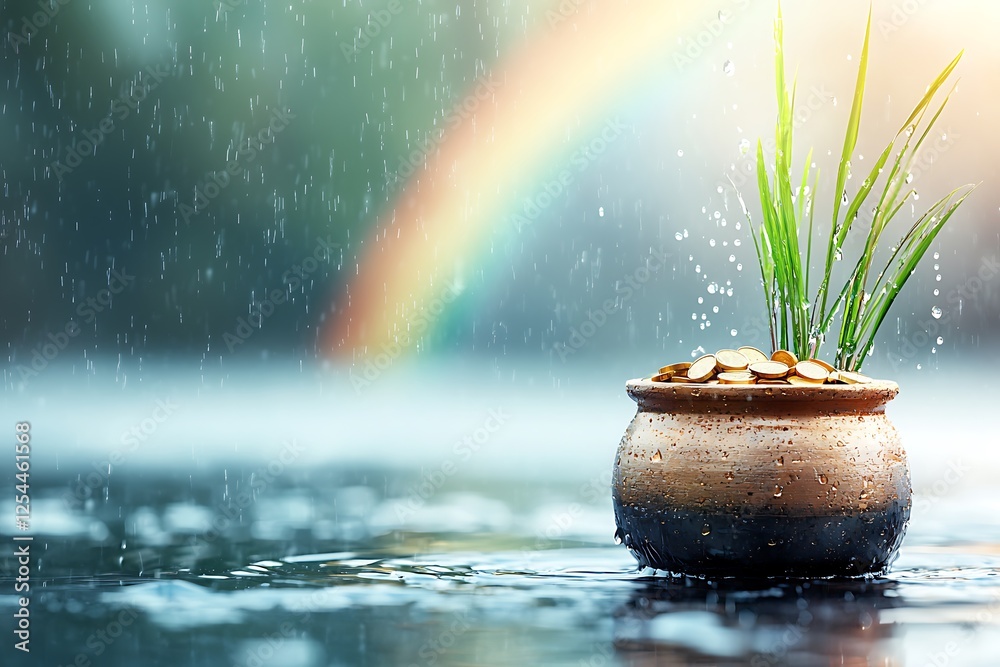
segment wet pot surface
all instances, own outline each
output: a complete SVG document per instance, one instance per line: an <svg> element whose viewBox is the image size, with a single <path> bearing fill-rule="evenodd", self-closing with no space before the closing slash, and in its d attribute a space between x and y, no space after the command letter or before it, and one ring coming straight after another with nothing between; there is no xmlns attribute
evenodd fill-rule
<svg viewBox="0 0 1000 667"><path fill-rule="evenodd" d="M613 473L613 498L619 539L629 548L641 565L677 573L718 577L787 576L797 577L854 576L884 572L894 559L904 535L911 504L909 471L899 436L883 410L899 390L895 383L814 387L772 386L676 385L637 380L626 385L639 408L619 446Z"/></svg>

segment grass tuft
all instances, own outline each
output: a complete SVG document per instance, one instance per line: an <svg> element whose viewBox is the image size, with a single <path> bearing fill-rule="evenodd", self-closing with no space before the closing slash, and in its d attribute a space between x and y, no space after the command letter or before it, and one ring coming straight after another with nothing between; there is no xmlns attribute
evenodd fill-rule
<svg viewBox="0 0 1000 667"><path fill-rule="evenodd" d="M794 188L792 167L794 80L790 91L785 78L782 16L779 8L774 30L777 102L776 145L773 169L769 170L760 140L757 145L756 168L762 215L760 224L755 227L742 195L736 194L748 221L762 274L772 347L792 350L801 358L817 358L837 315L841 314L835 361L837 368L859 371L873 347L875 337L896 297L946 222L976 187L970 184L951 191L922 214L896 244L886 265L872 278L875 253L884 232L901 208L916 193L908 184L911 164L950 98L954 85L924 123L933 101L961 59L961 52L941 71L887 145L854 195L849 197L846 184L851 175L851 159L858 141L867 73L871 22L871 9L863 43L855 90L838 168L830 234L816 294L810 299L810 271L814 250L813 202L819 183L818 168L810 192L811 154L807 157L799 187ZM830 282L834 264L842 258L844 244L866 201L877 198L863 250L842 289L831 300ZM800 230L806 227L804 265L800 244Z"/></svg>

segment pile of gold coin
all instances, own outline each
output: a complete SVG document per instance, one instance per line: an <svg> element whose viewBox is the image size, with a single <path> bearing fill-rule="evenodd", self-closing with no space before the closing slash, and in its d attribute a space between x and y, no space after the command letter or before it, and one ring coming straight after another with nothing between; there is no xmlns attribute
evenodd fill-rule
<svg viewBox="0 0 1000 667"><path fill-rule="evenodd" d="M817 386L827 384L863 384L871 382L870 378L856 372L837 369L826 362L818 359L799 360L792 352L785 350L775 351L770 357L760 350L753 347L740 347L736 349L724 349L712 354L705 355L692 362L675 363L662 367L650 380L657 382L746 385L752 384Z"/></svg>

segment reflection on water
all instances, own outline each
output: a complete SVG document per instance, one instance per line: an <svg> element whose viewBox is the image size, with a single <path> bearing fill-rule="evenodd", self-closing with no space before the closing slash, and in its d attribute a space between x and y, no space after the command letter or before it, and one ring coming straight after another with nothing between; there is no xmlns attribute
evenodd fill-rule
<svg viewBox="0 0 1000 667"><path fill-rule="evenodd" d="M30 660L16 654L2 664L318 666L327 665L812 665L894 665L993 664L1000 610L1000 546L974 515L951 523L943 534L932 521L958 516L955 499L936 498L928 515L933 534L916 522L898 563L887 578L866 581L708 582L637 571L629 552L614 544L610 498L596 495L581 500L577 485L539 487L526 483L481 481L469 488L443 488L416 509L407 497L415 481L406 474L385 470L299 470L254 490L257 470L251 466L178 477L146 472L103 485L83 501L74 496L73 481L52 479L34 489L36 521L32 602L34 635ZM0 593L0 606L13 609L12 560L5 554L6 590Z"/></svg>

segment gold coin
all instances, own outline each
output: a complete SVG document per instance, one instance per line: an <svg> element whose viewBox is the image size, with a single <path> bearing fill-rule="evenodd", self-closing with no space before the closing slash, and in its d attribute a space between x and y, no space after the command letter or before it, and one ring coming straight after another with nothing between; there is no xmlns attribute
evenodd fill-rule
<svg viewBox="0 0 1000 667"><path fill-rule="evenodd" d="M771 354L771 360L786 364L789 368L794 367L798 362L798 358L791 352L787 350L778 350Z"/></svg>
<svg viewBox="0 0 1000 667"><path fill-rule="evenodd" d="M829 373L835 372L836 368L830 364L822 360L814 358L810 358L808 361L815 363L819 365L825 369Z"/></svg>
<svg viewBox="0 0 1000 667"><path fill-rule="evenodd" d="M850 384L863 384L870 383L872 380L868 377L859 373L843 370L839 372L840 381Z"/></svg>
<svg viewBox="0 0 1000 667"><path fill-rule="evenodd" d="M756 384L756 379L751 373L731 372L723 372L718 375L718 382L721 384Z"/></svg>
<svg viewBox="0 0 1000 667"><path fill-rule="evenodd" d="M751 372L761 378L768 379L778 379L785 378L789 372L789 366L779 361L768 361L764 362L759 362L752 364L749 369Z"/></svg>
<svg viewBox="0 0 1000 667"><path fill-rule="evenodd" d="M685 371L690 368L692 362L681 362L664 366L659 369L659 374L672 373L676 373L680 371Z"/></svg>
<svg viewBox="0 0 1000 667"><path fill-rule="evenodd" d="M718 350L715 356L718 368L723 371L739 371L747 369L749 365L749 360L741 353L735 350L728 349Z"/></svg>
<svg viewBox="0 0 1000 667"><path fill-rule="evenodd" d="M758 349L750 346L738 347L737 351L747 358L750 363L769 361L770 359L765 353Z"/></svg>
<svg viewBox="0 0 1000 667"><path fill-rule="evenodd" d="M677 383L693 383L693 380L684 375L674 375L670 380L670 382Z"/></svg>
<svg viewBox="0 0 1000 667"><path fill-rule="evenodd" d="M787 380L783 379L758 379L756 384L761 385L788 385L790 384Z"/></svg>
<svg viewBox="0 0 1000 667"><path fill-rule="evenodd" d="M657 382L669 382L672 377L673 377L674 373L670 372L660 373L652 377L650 381Z"/></svg>
<svg viewBox="0 0 1000 667"><path fill-rule="evenodd" d="M840 378L840 371L833 370L829 375L827 382L830 383L838 383L843 381Z"/></svg>
<svg viewBox="0 0 1000 667"><path fill-rule="evenodd" d="M688 370L688 378L696 382L703 382L712 378L715 372L717 361L714 355L709 354L696 359Z"/></svg>
<svg viewBox="0 0 1000 667"><path fill-rule="evenodd" d="M824 384L821 382L814 381L795 375L789 375L786 379L789 384L797 386L807 386L818 387Z"/></svg>
<svg viewBox="0 0 1000 667"><path fill-rule="evenodd" d="M806 380L817 383L825 383L829 375L828 371L818 364L812 361L802 361L795 365L794 370L796 375Z"/></svg>

